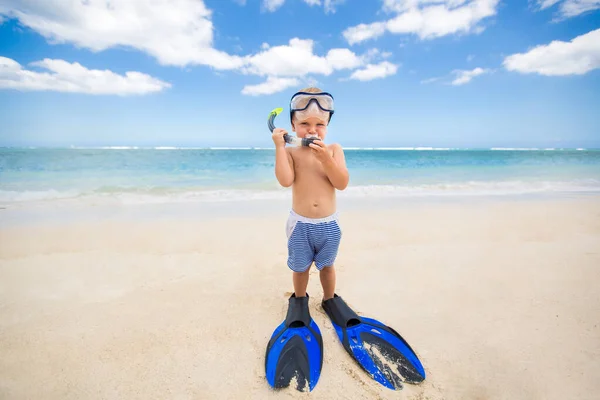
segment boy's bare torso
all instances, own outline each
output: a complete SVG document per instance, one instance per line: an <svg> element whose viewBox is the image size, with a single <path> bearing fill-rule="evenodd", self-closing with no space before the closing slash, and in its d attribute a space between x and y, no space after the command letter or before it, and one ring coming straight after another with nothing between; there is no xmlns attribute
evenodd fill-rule
<svg viewBox="0 0 600 400"><path fill-rule="evenodd" d="M336 210L336 190L329 180L320 161L312 153L311 149L304 147L297 147L295 148L287 148L293 160L295 177L292 187L293 195L293 202L292 207L295 212L309 218L322 218L333 214ZM331 147L327 146L329 153L333 156L333 151Z"/></svg>

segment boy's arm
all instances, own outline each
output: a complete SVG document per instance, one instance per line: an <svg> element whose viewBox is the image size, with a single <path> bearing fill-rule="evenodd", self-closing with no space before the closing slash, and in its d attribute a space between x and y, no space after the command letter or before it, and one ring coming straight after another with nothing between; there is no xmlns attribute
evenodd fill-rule
<svg viewBox="0 0 600 400"><path fill-rule="evenodd" d="M291 186L294 181L295 176L292 157L285 147L285 145L281 146L276 146L275 173L275 174L278 181L282 186L287 187Z"/></svg>
<svg viewBox="0 0 600 400"><path fill-rule="evenodd" d="M343 190L347 187L349 180L349 174L346 166L344 153L342 148L338 143L330 145L333 151L333 157L327 157L322 164L327 175L330 181L335 188L339 190Z"/></svg>

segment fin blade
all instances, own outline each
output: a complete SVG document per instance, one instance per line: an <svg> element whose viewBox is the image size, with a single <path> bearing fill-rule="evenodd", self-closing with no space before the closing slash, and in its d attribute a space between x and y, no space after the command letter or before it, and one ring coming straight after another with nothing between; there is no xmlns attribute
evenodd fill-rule
<svg viewBox="0 0 600 400"><path fill-rule="evenodd" d="M342 298L334 294L334 298L324 301L322 305L328 316L344 348L355 360L372 378L386 387L394 390L403 388L403 382L412 383L421 383L425 378L425 371L415 352L410 346L395 330L379 321L371 318L361 317L357 314L344 302Z"/></svg>
<svg viewBox="0 0 600 400"><path fill-rule="evenodd" d="M362 318L363 322L368 329L364 331L369 335L378 338L381 342L380 346L386 343L402 357L398 357L393 351L388 351L388 354L395 359L395 363L399 364L407 375L403 374L404 380L411 383L416 383L421 382L425 379L426 375L424 368L417 355L405 339L393 329L378 321L371 318Z"/></svg>
<svg viewBox="0 0 600 400"><path fill-rule="evenodd" d="M319 327L311 317L308 308L308 297L298 298L292 296L289 301L288 312L286 318L274 331L267 345L265 360L265 372L268 383L275 388L289 387L294 382L296 390L305 391L308 385L308 390L312 391L319 380L323 361L323 344L322 337Z"/></svg>
<svg viewBox="0 0 600 400"><path fill-rule="evenodd" d="M371 353L365 345L364 340L361 334L360 324L359 326L347 330L348 334L348 347L345 348L355 360L372 378L386 387L391 389L395 389L395 385L383 372L380 366L375 362L376 358Z"/></svg>
<svg viewBox="0 0 600 400"><path fill-rule="evenodd" d="M319 342L320 337L315 337L307 327L290 328L285 331L273 341L272 345L267 349L266 364L266 374L267 380L272 387L279 388L288 387L294 378L298 381L296 389L303 391L308 382L309 390L313 389L317 383L320 376L320 372L322 363L322 349Z"/></svg>

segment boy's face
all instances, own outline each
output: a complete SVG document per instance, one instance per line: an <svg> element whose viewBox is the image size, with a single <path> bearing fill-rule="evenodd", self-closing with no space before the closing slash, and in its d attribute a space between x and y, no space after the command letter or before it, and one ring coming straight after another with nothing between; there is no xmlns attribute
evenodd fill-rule
<svg viewBox="0 0 600 400"><path fill-rule="evenodd" d="M310 117L302 119L293 118L292 128L298 137L303 138L317 137L321 140L324 140L327 134L327 121L315 116L310 116Z"/></svg>

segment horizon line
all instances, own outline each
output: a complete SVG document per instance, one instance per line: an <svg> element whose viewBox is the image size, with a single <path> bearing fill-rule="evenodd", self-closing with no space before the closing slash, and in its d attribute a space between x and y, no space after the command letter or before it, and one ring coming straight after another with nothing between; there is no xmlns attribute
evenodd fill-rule
<svg viewBox="0 0 600 400"><path fill-rule="evenodd" d="M83 150L274 150L276 147L265 147L243 146L234 147L224 146L125 146L121 145L111 146L15 146L4 146L0 145L0 149L50 149ZM499 146L487 147L455 147L411 146L385 146L367 147L350 146L343 147L343 151L372 150L413 151L442 151L465 150L513 151L555 151L576 150L580 151L595 150L600 150L600 147L503 147Z"/></svg>

